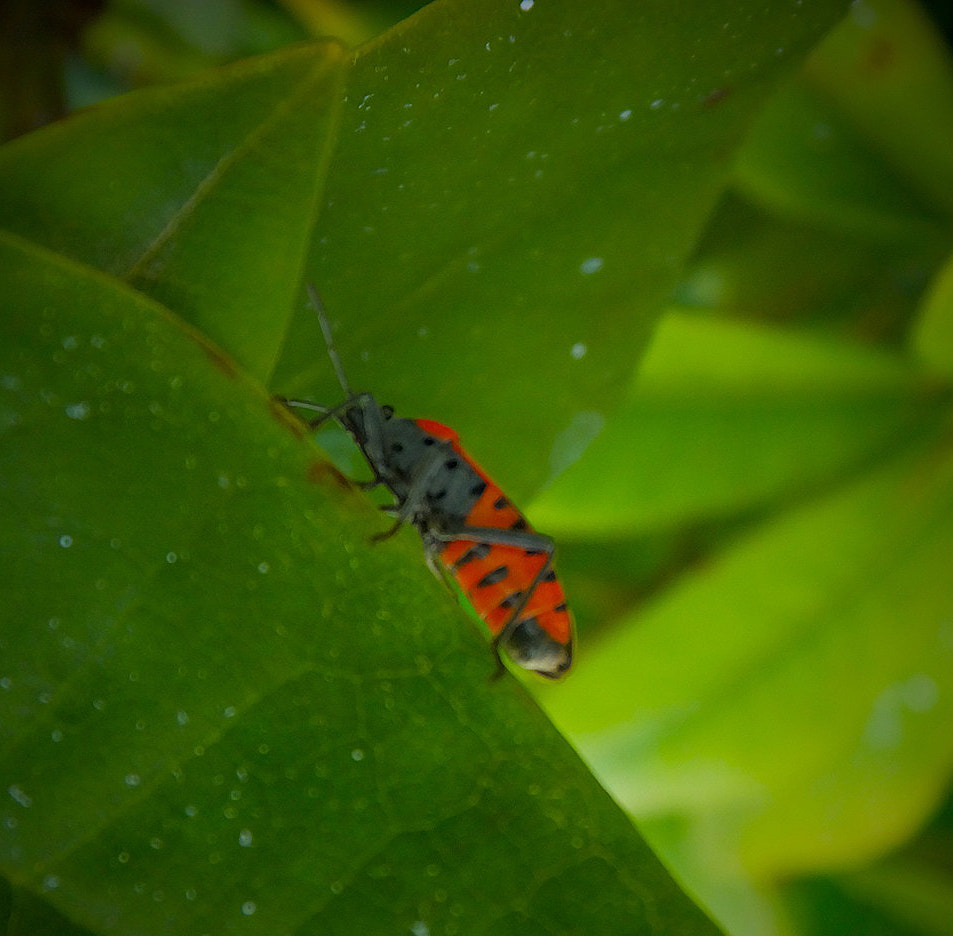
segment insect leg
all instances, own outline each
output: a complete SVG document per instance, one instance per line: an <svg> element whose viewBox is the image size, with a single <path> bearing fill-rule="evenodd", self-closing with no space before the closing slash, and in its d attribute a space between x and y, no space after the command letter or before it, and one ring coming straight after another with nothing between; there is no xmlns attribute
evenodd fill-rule
<svg viewBox="0 0 953 936"><path fill-rule="evenodd" d="M497 528L477 527L462 525L458 528L428 529L425 543L427 554L437 554L436 544L462 540L472 542L516 547L528 551L545 554L545 560L530 585L523 593L500 632L494 639L494 643L498 642L512 627L538 585L552 568L552 560L555 547L552 539L546 535L524 530L502 530Z"/></svg>
<svg viewBox="0 0 953 936"><path fill-rule="evenodd" d="M506 668L502 660L501 650L517 625L521 614L539 585L551 571L554 546L552 539L546 535L524 530L501 530L496 528L476 527L463 525L455 529L440 529L428 530L429 546L428 552L436 552L434 544L459 540L515 547L544 554L545 559L529 586L525 589L500 630L493 638L491 644L499 667L493 678L498 678Z"/></svg>
<svg viewBox="0 0 953 936"><path fill-rule="evenodd" d="M425 504L427 491L433 478L440 472L450 447L444 442L432 449L424 463L416 469L407 493L403 500L392 508L385 508L397 518L394 525L387 530L373 537L374 541L380 541L391 537L404 525L411 522ZM370 460L370 451L367 456Z"/></svg>
<svg viewBox="0 0 953 936"><path fill-rule="evenodd" d="M529 551L545 553L551 558L555 548L552 538L534 531L501 529L493 527L480 527L461 525L457 527L446 527L429 529L428 533L433 539L441 542L464 541L516 547Z"/></svg>
<svg viewBox="0 0 953 936"><path fill-rule="evenodd" d="M529 587L525 590L520 599L514 606L509 617L492 641L494 649L499 657L498 647L500 643L505 641L515 626L521 613L528 603L539 584L552 569L552 552L546 558Z"/></svg>
<svg viewBox="0 0 953 936"><path fill-rule="evenodd" d="M357 394L330 408L306 400L285 398L280 396L274 398L286 406L318 411L321 415L307 421L308 428L315 429L332 419L341 422L340 414L353 407L359 407L365 415L366 422L366 410L376 408L376 406L367 407L367 399L373 400L369 394Z"/></svg>
<svg viewBox="0 0 953 936"><path fill-rule="evenodd" d="M329 408L320 405L312 402L295 398L294 399L281 396L275 396L274 399L287 407L293 407L311 410L326 414L329 412Z"/></svg>
<svg viewBox="0 0 953 936"><path fill-rule="evenodd" d="M332 419L336 421L344 428L348 428L341 418L341 414L351 407L356 406L362 409L365 414L365 424L367 420L366 411L378 409L369 394L358 394L331 408L325 407L307 400L291 399L279 396L274 397L277 401L288 407L293 407L320 412L319 416L306 421L308 428L313 431ZM363 490L368 490L378 486L383 482L377 471L376 464L368 459L375 476L371 481L352 480L354 484ZM366 405L370 398L372 406ZM379 432L380 421L376 424Z"/></svg>

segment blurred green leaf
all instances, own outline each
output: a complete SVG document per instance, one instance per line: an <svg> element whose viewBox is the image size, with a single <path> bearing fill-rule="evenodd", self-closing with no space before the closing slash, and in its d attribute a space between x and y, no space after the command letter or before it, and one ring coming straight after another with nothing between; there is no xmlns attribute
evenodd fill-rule
<svg viewBox="0 0 953 936"><path fill-rule="evenodd" d="M904 839L930 813L947 782L953 753L949 687L953 682L953 595L945 572L953 546L953 468L941 429L864 476L787 513L747 537L645 612L637 626L616 628L587 655L586 663L562 692L546 695L547 710L572 737L611 789L644 823L674 815L691 816L669 841L669 847L700 860L717 848L722 867L732 851L749 875L762 879L859 860Z"/></svg>
<svg viewBox="0 0 953 936"><path fill-rule="evenodd" d="M840 110L820 96L804 79L788 84L761 113L736 162L736 181L742 193L780 214L876 243L893 242L920 244L934 239L948 227L948 219L937 212L932 201L924 200L901 184L902 177L865 144Z"/></svg>
<svg viewBox="0 0 953 936"><path fill-rule="evenodd" d="M951 255L937 276L928 295L925 300L913 336L912 342L915 350L930 370L948 377L953 376L953 255Z"/></svg>
<svg viewBox="0 0 953 936"><path fill-rule="evenodd" d="M949 842L945 842L945 852L932 857L906 852L896 857L888 858L872 866L823 878L810 878L795 884L785 896L785 910L801 932L822 936L831 932L861 932L868 936L949 936L953 931L953 904L949 862Z"/></svg>
<svg viewBox="0 0 953 936"><path fill-rule="evenodd" d="M863 232L846 233L820 219L816 224L773 214L769 205L754 205L743 198L730 195L721 202L675 294L676 302L752 320L816 328L831 336L838 334L850 341L874 342L892 348L904 345L911 321L916 321L922 296L938 265L950 250L951 236L936 228L928 238L889 240L868 238ZM783 174L785 164L773 168Z"/></svg>
<svg viewBox="0 0 953 936"><path fill-rule="evenodd" d="M913 192L919 192L922 198L937 211L953 214L953 59L950 48L920 5L911 0L866 0L852 4L850 14L822 43L808 65L807 75L818 90L836 105L875 152L882 154Z"/></svg>
<svg viewBox="0 0 953 936"><path fill-rule="evenodd" d="M738 513L803 496L854 471L904 437L919 414L930 414L933 396L912 366L895 356L818 336L798 335L757 325L715 320L673 311L662 322L642 367L631 399L608 423L583 460L572 466L533 503L532 516L563 539L621 538Z"/></svg>

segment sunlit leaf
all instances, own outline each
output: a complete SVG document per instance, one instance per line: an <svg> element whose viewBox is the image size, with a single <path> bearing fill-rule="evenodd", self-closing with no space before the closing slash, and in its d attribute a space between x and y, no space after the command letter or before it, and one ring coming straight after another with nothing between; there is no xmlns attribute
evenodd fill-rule
<svg viewBox="0 0 953 936"><path fill-rule="evenodd" d="M919 412L930 413L930 393L911 365L898 357L817 336L793 334L756 325L717 321L672 311L661 324L630 399L609 422L584 459L573 466L533 503L534 518L564 538L618 538L729 515L804 494L851 472L902 438Z"/></svg>
<svg viewBox="0 0 953 936"><path fill-rule="evenodd" d="M619 798L644 821L687 813L693 821L669 831L669 847L722 867L732 853L758 879L829 867L863 858L904 840L935 806L947 782L953 755L953 741L948 730L953 679L953 590L945 573L953 547L953 464L941 430L857 480L784 515L748 537L642 614L637 626L612 630L563 692L547 694L547 706Z"/></svg>

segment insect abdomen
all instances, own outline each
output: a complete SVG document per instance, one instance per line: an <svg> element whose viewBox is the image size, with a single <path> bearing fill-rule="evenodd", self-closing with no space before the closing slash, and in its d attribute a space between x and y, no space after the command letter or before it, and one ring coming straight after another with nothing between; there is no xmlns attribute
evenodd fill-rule
<svg viewBox="0 0 953 936"><path fill-rule="evenodd" d="M539 627L558 643L569 644L572 636L572 625L562 587L552 568L542 571L550 559L548 552L519 546L483 543L460 539L447 543L439 555L439 559L458 583L495 637L511 620L515 609L519 608L515 622L534 619ZM487 487L466 518L466 527L521 531L532 535L532 527L494 484L487 482Z"/></svg>

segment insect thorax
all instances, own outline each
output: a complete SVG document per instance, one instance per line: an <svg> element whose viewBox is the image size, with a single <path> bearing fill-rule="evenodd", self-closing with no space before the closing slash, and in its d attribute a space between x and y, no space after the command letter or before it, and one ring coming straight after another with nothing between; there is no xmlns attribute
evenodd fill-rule
<svg viewBox="0 0 953 936"><path fill-rule="evenodd" d="M408 497L414 497L414 522L432 528L448 529L462 524L485 488L486 483L473 467L455 450L450 442L437 438L423 429L412 419L392 417L388 409L381 409L385 417L380 423L383 455L374 452L374 443L367 438L365 413L360 414L360 423L353 419L350 410L347 415L354 435L381 481L391 490L399 504L404 504Z"/></svg>

